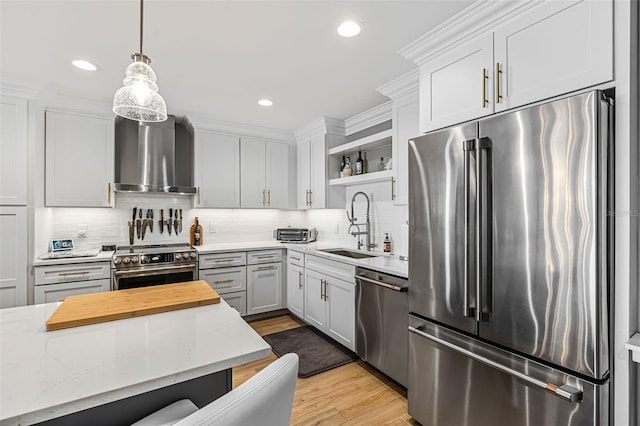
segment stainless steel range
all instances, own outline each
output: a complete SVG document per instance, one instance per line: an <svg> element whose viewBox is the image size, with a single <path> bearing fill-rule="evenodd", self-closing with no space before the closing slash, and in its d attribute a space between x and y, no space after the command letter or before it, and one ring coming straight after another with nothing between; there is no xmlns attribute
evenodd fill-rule
<svg viewBox="0 0 640 426"><path fill-rule="evenodd" d="M148 245L142 246L119 246L112 258L111 269L111 290L118 290L189 281L198 279L197 251L187 243L181 244Z"/></svg>

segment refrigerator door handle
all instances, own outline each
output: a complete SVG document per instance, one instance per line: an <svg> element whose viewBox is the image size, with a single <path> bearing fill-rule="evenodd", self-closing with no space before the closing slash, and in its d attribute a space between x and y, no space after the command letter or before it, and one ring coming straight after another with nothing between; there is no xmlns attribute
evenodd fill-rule
<svg viewBox="0 0 640 426"><path fill-rule="evenodd" d="M463 144L464 152L463 163L464 175L464 256L463 289L464 293L463 304L463 316L468 317L475 318L476 312L470 301L470 277L469 264L471 257L469 252L470 248L470 228L469 224L471 213L471 203L470 199L471 181L471 153L475 148L475 139L465 140Z"/></svg>
<svg viewBox="0 0 640 426"><path fill-rule="evenodd" d="M485 364L507 374L518 378L529 384L539 387L554 395L571 402L580 402L583 398L583 392L580 390L565 384L559 386L554 384L548 383L517 371L503 365L485 357L458 346L448 341L422 331L412 326L408 326L408 330L413 333L439 344L447 347L474 360Z"/></svg>
<svg viewBox="0 0 640 426"><path fill-rule="evenodd" d="M475 241L476 295L476 305L475 316L477 322L485 322L489 320L489 314L491 310L490 277L492 260L491 259L491 207L490 142L489 138L480 138L475 141L476 164L476 199L475 220L476 230Z"/></svg>

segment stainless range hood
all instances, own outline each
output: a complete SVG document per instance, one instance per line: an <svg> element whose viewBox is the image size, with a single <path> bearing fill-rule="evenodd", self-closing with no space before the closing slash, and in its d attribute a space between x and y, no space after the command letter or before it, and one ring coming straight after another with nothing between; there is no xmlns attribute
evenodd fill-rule
<svg viewBox="0 0 640 426"><path fill-rule="evenodd" d="M166 121L158 123L137 122L120 117L116 117L115 132L115 178L114 191L119 192L159 193L176 194L195 194L193 171L194 152L193 135L182 123L176 123L175 116L169 116Z"/></svg>

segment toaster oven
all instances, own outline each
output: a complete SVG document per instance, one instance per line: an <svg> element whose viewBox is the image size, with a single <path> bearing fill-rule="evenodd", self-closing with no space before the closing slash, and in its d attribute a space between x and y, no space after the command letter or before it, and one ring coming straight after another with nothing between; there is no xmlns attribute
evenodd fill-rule
<svg viewBox="0 0 640 426"><path fill-rule="evenodd" d="M316 240L317 232L315 228L281 228L274 230L273 235L275 239L284 243L308 243Z"/></svg>

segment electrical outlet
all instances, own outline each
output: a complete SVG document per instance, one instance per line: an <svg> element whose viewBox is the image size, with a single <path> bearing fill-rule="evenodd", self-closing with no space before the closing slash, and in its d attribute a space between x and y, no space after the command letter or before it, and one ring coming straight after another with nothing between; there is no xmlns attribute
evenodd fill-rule
<svg viewBox="0 0 640 426"><path fill-rule="evenodd" d="M80 238L86 238L87 236L87 225L81 224L83 225L77 225L76 234L77 237Z"/></svg>
<svg viewBox="0 0 640 426"><path fill-rule="evenodd" d="M216 232L216 227L214 223L212 222L210 222L209 225L209 232L212 233L216 233L217 231Z"/></svg>

